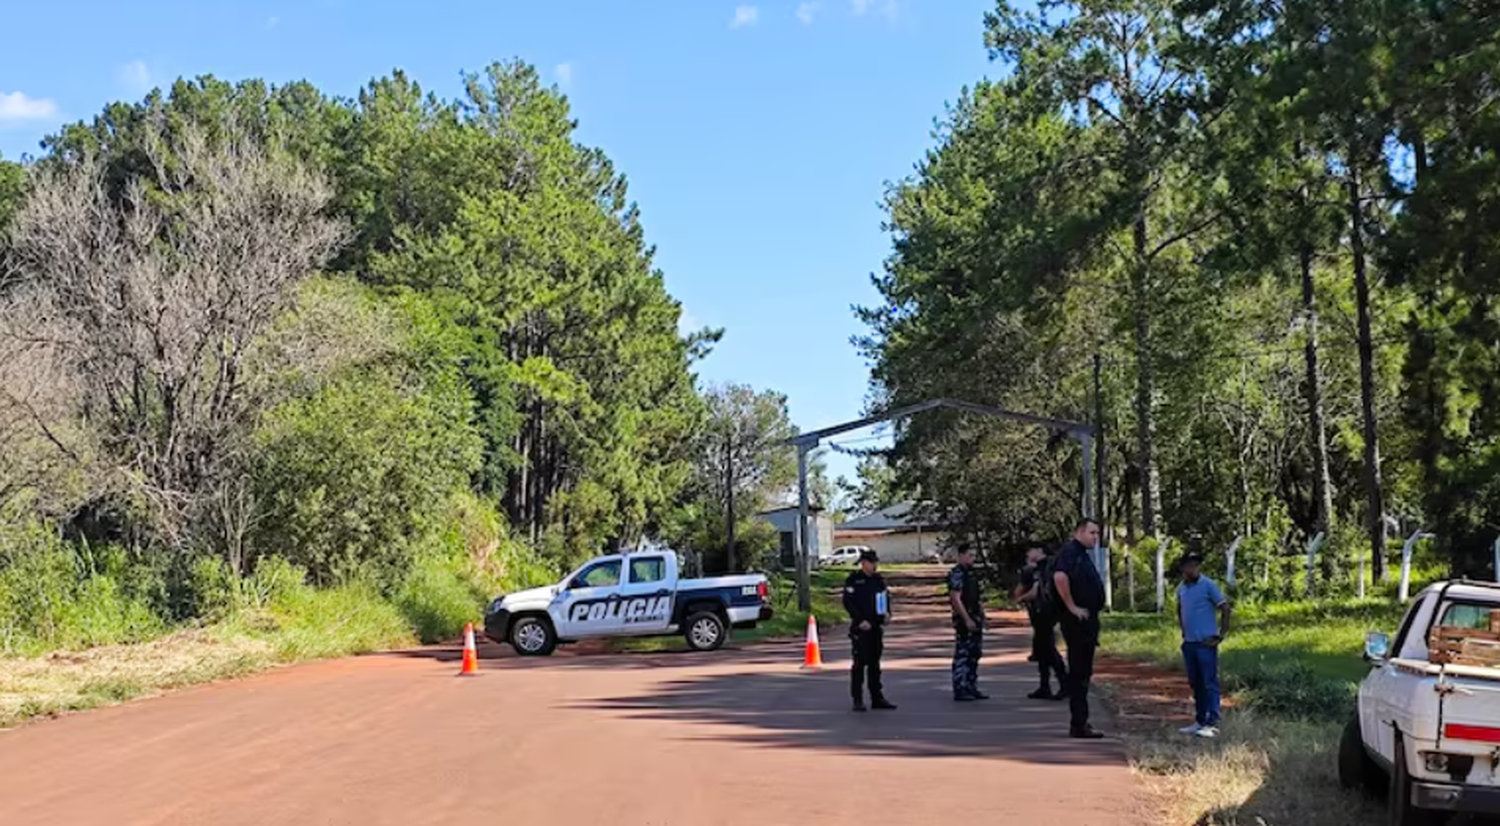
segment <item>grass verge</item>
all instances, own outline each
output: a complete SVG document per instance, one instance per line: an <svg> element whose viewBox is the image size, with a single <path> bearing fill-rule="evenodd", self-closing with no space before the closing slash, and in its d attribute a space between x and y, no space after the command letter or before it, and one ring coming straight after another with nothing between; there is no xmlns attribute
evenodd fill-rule
<svg viewBox="0 0 1500 826"><path fill-rule="evenodd" d="M417 560L404 581L388 594L363 581L324 589L307 585L304 572L279 560L267 560L250 577L234 578L212 566L205 567L198 589L208 617L192 627L170 630L164 621L154 619L156 631L143 639L119 633L114 644L89 644L89 634L70 634L60 649L44 654L0 656L0 729L34 718L99 707L186 686L242 676L279 665L386 650L453 638L468 621L478 621L491 590L502 587L497 577L470 570L472 566L457 557L435 555ZM505 573L502 577L520 583L551 574L539 568L537 572ZM135 605L122 596L102 605ZM95 591L98 576L85 583ZM104 616L127 615L114 609Z"/></svg>
<svg viewBox="0 0 1500 826"><path fill-rule="evenodd" d="M1214 826L1354 826L1377 821L1380 811L1337 787L1336 760L1339 733L1353 709L1354 686L1368 670L1359 655L1365 630L1394 628L1399 619L1399 607L1372 601L1323 604L1297 603L1244 606L1236 611L1234 626L1221 655L1221 677L1231 709L1216 740L1189 738L1176 730L1191 721L1191 695L1180 665L1179 634L1172 618L1153 615L1117 615L1107 618L1102 649L1110 654L1095 672L1103 694L1117 712L1134 767L1161 804L1163 823Z"/></svg>

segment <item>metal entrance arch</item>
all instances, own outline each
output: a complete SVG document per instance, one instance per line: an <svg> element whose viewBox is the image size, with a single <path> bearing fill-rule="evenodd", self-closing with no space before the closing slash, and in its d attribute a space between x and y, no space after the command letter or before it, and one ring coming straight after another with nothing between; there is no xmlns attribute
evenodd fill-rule
<svg viewBox="0 0 1500 826"><path fill-rule="evenodd" d="M807 487L808 455L824 439L846 432L940 408L945 408L1029 424L1057 433L1065 433L1078 440L1082 451L1083 487L1080 507L1083 517L1096 518L1094 488L1094 446L1099 431L1095 425L1020 413L993 406L953 399L941 398L895 409L885 413L798 435L782 443L798 448L798 487L799 527L794 534L797 565L798 603L800 612L811 611L809 544L809 500Z"/></svg>

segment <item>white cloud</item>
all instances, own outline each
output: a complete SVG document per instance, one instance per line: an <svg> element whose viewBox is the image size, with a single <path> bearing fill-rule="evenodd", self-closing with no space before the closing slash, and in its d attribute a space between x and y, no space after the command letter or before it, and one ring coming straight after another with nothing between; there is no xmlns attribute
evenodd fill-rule
<svg viewBox="0 0 1500 826"><path fill-rule="evenodd" d="M889 19L893 20L897 17L898 9L897 0L886 0L876 8L876 0L851 0L851 5L853 12L856 16L863 16L872 10L877 10L881 14Z"/></svg>
<svg viewBox="0 0 1500 826"><path fill-rule="evenodd" d="M55 117L58 111L55 102L49 99L32 98L19 91L9 93L0 93L0 126L4 126L49 119Z"/></svg>
<svg viewBox="0 0 1500 826"><path fill-rule="evenodd" d="M805 25L810 25L814 20L815 14L820 9L820 4L816 2L804 2L798 6L795 13L797 18Z"/></svg>
<svg viewBox="0 0 1500 826"><path fill-rule="evenodd" d="M738 28L743 26L752 25L758 21L759 11L757 7L746 5L736 7L733 19L731 23L731 28Z"/></svg>
<svg viewBox="0 0 1500 826"><path fill-rule="evenodd" d="M126 64L118 71L118 78L122 85L132 94L143 95L152 90L154 85L151 73L144 61L138 59Z"/></svg>
<svg viewBox="0 0 1500 826"><path fill-rule="evenodd" d="M559 84L563 86L567 86L571 84L573 77L573 66L569 63L561 63L555 67L554 72Z"/></svg>

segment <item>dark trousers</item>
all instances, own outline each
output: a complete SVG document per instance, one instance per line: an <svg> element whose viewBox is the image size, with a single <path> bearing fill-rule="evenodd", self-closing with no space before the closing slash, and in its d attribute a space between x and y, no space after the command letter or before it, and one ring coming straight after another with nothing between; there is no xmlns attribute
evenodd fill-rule
<svg viewBox="0 0 1500 826"><path fill-rule="evenodd" d="M1070 613L1065 615L1062 622L1062 629L1068 648L1067 664L1068 672L1064 687L1069 699L1072 730L1083 730L1089 723L1088 694L1100 632L1100 622L1096 613L1091 612L1088 620L1079 620Z"/></svg>
<svg viewBox="0 0 1500 826"><path fill-rule="evenodd" d="M1056 646L1055 624L1051 621L1033 618L1032 623L1033 634L1032 653L1039 670L1041 689L1050 690L1050 678L1055 674L1058 679L1060 691L1066 688L1069 670Z"/></svg>
<svg viewBox="0 0 1500 826"><path fill-rule="evenodd" d="M883 698L883 690L880 659L883 653L883 629L873 628L868 631L855 630L851 632L852 655L851 674L851 695L857 701L862 701L864 685L867 679L872 701Z"/></svg>
<svg viewBox="0 0 1500 826"><path fill-rule="evenodd" d="M982 644L983 632L982 628L971 631L961 626L956 629L955 646L952 668L953 691L956 696L977 691L977 674L982 652Z"/></svg>
<svg viewBox="0 0 1500 826"><path fill-rule="evenodd" d="M1184 642L1182 648L1185 665L1195 702L1195 722L1202 726L1218 726L1221 717L1217 648L1200 643Z"/></svg>

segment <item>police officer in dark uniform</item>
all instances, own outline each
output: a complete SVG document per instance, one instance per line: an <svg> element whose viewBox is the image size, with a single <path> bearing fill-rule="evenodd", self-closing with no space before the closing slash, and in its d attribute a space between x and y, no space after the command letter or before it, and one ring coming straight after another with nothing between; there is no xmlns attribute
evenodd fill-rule
<svg viewBox="0 0 1500 826"><path fill-rule="evenodd" d="M1042 547L1031 547L1027 553L1027 563L1020 573L1020 583L1016 591L1017 599L1025 605L1032 629L1032 653L1029 660L1038 664L1040 676L1040 689L1027 695L1031 699L1048 700L1060 700L1065 698L1068 675L1066 664L1055 645L1055 627L1058 620L1055 613L1040 604L1041 577L1050 575L1047 552ZM1059 691L1054 693L1051 688L1051 677L1054 673L1058 677Z"/></svg>
<svg viewBox="0 0 1500 826"><path fill-rule="evenodd" d="M975 557L972 547L964 545L958 549L957 564L948 574L947 583L955 630L955 647L952 669L954 699L961 702L989 699L977 686L977 671L982 652L982 639L985 623L979 577L973 566Z"/></svg>
<svg viewBox="0 0 1500 826"><path fill-rule="evenodd" d="M1070 737L1082 739L1096 739L1104 737L1089 724L1088 694L1100 632L1099 612L1104 608L1104 591L1102 579L1088 552L1099 543L1100 529L1096 521L1085 518L1078 523L1072 539L1065 544L1054 566L1054 581L1063 633L1068 647L1068 676L1064 684L1071 710Z"/></svg>
<svg viewBox="0 0 1500 826"><path fill-rule="evenodd" d="M872 708L879 710L892 710L897 707L888 701L883 692L880 661L883 651L883 627L890 617L889 596L883 577L877 572L878 556L874 550L863 550L859 558L859 569L850 574L844 585L843 604L850 617L849 635L852 643L851 687L854 712L866 711L864 700L864 683L868 680Z"/></svg>

